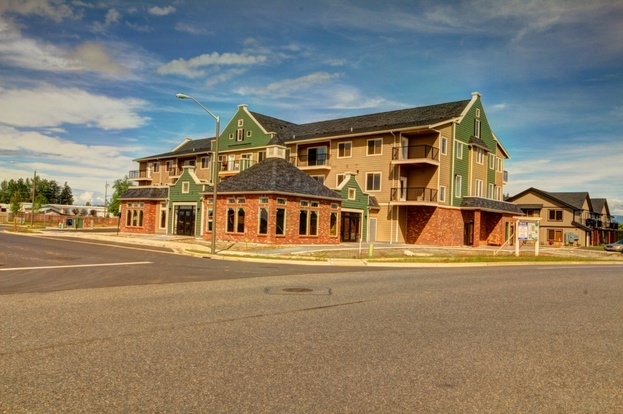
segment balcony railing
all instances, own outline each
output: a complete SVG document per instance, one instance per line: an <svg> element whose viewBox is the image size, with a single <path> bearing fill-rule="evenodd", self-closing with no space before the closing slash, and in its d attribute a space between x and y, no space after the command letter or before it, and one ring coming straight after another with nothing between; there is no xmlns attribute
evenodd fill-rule
<svg viewBox="0 0 623 414"><path fill-rule="evenodd" d="M130 180L151 179L151 171L149 170L132 170L130 171L129 172L128 177Z"/></svg>
<svg viewBox="0 0 623 414"><path fill-rule="evenodd" d="M401 188L391 188L391 201L398 201L421 202L437 202L438 190L433 188L419 187L405 187Z"/></svg>
<svg viewBox="0 0 623 414"><path fill-rule="evenodd" d="M220 161L220 168L219 173L227 173L240 172L245 170L254 165L254 161L251 159L240 159L236 160Z"/></svg>
<svg viewBox="0 0 623 414"><path fill-rule="evenodd" d="M439 161L439 149L428 145L411 145L409 146L402 146L394 147L392 153L392 160L407 160L426 159L435 161Z"/></svg>
<svg viewBox="0 0 623 414"><path fill-rule="evenodd" d="M328 166L329 164L330 154L318 154L316 155L300 155L296 157L291 157L291 162L298 167Z"/></svg>
<svg viewBox="0 0 623 414"><path fill-rule="evenodd" d="M175 166L172 166L168 168L164 168L167 173L169 177L173 177L177 176L181 174L181 170L179 169Z"/></svg>
<svg viewBox="0 0 623 414"><path fill-rule="evenodd" d="M503 173L503 182L506 183L508 182L508 171L504 170Z"/></svg>

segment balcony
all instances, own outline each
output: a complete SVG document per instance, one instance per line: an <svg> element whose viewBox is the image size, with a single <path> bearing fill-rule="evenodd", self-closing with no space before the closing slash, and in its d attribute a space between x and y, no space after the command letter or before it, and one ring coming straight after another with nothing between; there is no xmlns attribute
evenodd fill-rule
<svg viewBox="0 0 623 414"><path fill-rule="evenodd" d="M254 161L251 159L239 159L235 160L221 161L219 167L219 176L232 176L237 174L240 172L245 170L254 165Z"/></svg>
<svg viewBox="0 0 623 414"><path fill-rule="evenodd" d="M391 188L391 204L423 205L437 204L438 190L433 188L419 187L403 187L401 188Z"/></svg>
<svg viewBox="0 0 623 414"><path fill-rule="evenodd" d="M150 181L152 180L151 175L151 171L149 170L133 170L129 171L128 176L129 180L134 181Z"/></svg>
<svg viewBox="0 0 623 414"><path fill-rule="evenodd" d="M409 146L399 146L392 148L392 164L426 164L438 166L439 164L439 149L428 145L411 145Z"/></svg>
<svg viewBox="0 0 623 414"><path fill-rule="evenodd" d="M503 183L506 184L508 183L508 171L504 170L503 173Z"/></svg>
<svg viewBox="0 0 623 414"><path fill-rule="evenodd" d="M291 157L290 162L302 170L321 169L331 169L331 166L329 164L330 155L325 153L320 154L312 155L300 155L296 157Z"/></svg>

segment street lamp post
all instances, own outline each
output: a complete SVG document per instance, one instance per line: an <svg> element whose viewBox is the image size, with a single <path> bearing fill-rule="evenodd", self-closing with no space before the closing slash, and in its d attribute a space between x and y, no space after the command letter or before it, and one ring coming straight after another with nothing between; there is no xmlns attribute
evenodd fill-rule
<svg viewBox="0 0 623 414"><path fill-rule="evenodd" d="M21 164L30 168L34 171L33 180L32 200L31 209L31 228L34 228L34 220L35 208L36 186L36 181L37 173L36 168L31 167L27 165L17 161L11 161L11 163L14 163Z"/></svg>
<svg viewBox="0 0 623 414"><path fill-rule="evenodd" d="M219 135L220 131L220 117L214 114L194 98L183 93L179 93L175 96L180 99L189 99L193 101L198 105L212 117L216 120L216 125L215 144L213 154L213 176L212 180L213 190L212 199L213 197L212 208L212 224L211 247L211 253L216 255L216 247L217 199L218 166Z"/></svg>

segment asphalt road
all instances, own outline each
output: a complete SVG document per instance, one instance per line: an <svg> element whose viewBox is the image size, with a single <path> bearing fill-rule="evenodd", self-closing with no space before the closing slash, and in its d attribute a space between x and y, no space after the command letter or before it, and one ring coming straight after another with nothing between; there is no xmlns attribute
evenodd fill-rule
<svg viewBox="0 0 623 414"><path fill-rule="evenodd" d="M312 272L316 274L330 272L349 271L345 268L312 267L301 265L249 262L225 260L214 260L175 254L168 248L108 242L84 239L74 239L30 236L0 232L0 294L22 293L137 285L174 283L281 275L299 274ZM372 270L361 268L363 272Z"/></svg>
<svg viewBox="0 0 623 414"><path fill-rule="evenodd" d="M325 267L310 267L306 273L284 273L236 279L110 287L2 295L0 303L0 411L11 413L89 412L270 413L623 413L623 267L614 265L544 266L371 270L347 269L321 274ZM144 253L172 257L162 253Z"/></svg>

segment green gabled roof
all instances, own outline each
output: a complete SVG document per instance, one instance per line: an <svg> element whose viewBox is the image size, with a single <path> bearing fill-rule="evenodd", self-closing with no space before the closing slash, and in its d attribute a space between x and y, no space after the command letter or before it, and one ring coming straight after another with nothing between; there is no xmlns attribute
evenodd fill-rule
<svg viewBox="0 0 623 414"><path fill-rule="evenodd" d="M224 181L220 182L217 186L217 192L222 193L274 193L309 196L319 198L325 198L341 200L339 195L300 170L292 164L285 160L280 158L268 158L257 164Z"/></svg>
<svg viewBox="0 0 623 414"><path fill-rule="evenodd" d="M176 157L194 153L197 152L207 152L211 151L211 143L215 138L213 137L200 139L188 140L182 144L172 151L155 155L144 157L138 159L132 160L135 162L156 159Z"/></svg>

